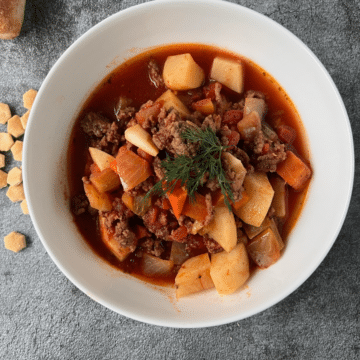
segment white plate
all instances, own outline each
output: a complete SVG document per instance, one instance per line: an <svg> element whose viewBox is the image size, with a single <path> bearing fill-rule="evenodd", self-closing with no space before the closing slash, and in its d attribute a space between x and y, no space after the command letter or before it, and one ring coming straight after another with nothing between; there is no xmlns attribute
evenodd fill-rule
<svg viewBox="0 0 360 360"><path fill-rule="evenodd" d="M95 300L114 311L134 319L153 324L176 327L199 327L212 326L240 320L264 310L288 296L310 276L328 253L342 226L350 201L354 171L354 156L351 130L345 108L333 81L315 55L295 36L278 24L266 17L241 6L216 0L201 1L172 0L145 3L117 13L92 28L72 45L61 57L46 77L36 99L27 127L24 150L24 181L31 217L40 238L53 261L76 286ZM306 129L311 151L311 158L314 174L305 207L280 260L267 270L256 272L244 289L233 295L221 298L212 290L189 297L176 302L173 289L157 288L114 270L90 250L77 231L69 211L69 200L67 196L66 153L71 130L82 104L97 84L121 62L148 47L176 42L191 42L213 44L246 56L269 72L287 92L297 107Z"/></svg>

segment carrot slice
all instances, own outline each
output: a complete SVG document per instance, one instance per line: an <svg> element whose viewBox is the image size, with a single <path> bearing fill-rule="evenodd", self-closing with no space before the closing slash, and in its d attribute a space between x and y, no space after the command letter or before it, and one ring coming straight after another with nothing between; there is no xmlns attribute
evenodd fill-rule
<svg viewBox="0 0 360 360"><path fill-rule="evenodd" d="M240 209L250 200L250 196L247 194L245 190L243 191L242 192L242 198L234 203L232 203L232 207L235 214L238 216L237 213L239 210Z"/></svg>
<svg viewBox="0 0 360 360"><path fill-rule="evenodd" d="M215 107L211 99L210 98L206 98L206 99L199 100L192 104L192 108L196 111L198 111L202 113L202 114L209 115L214 113L215 111Z"/></svg>
<svg viewBox="0 0 360 360"><path fill-rule="evenodd" d="M287 157L283 162L278 164L276 172L292 187L296 190L301 190L305 185L307 181L311 176L311 169L298 157L291 151L286 151Z"/></svg>
<svg viewBox="0 0 360 360"><path fill-rule="evenodd" d="M134 197L128 193L126 192L125 191L122 195L122 200L125 205L132 211L134 211Z"/></svg>
<svg viewBox="0 0 360 360"><path fill-rule="evenodd" d="M168 191L167 196L173 210L174 214L178 220L180 216L187 198L187 191L180 186L180 181L178 181L174 189L171 193L169 192Z"/></svg>
<svg viewBox="0 0 360 360"><path fill-rule="evenodd" d="M170 240L178 242L183 242L186 240L188 233L186 226L182 225L184 226L181 226L172 232L170 236L169 235Z"/></svg>
<svg viewBox="0 0 360 360"><path fill-rule="evenodd" d="M117 163L116 159L112 161L109 166L110 166L110 167L114 172L118 173L117 168Z"/></svg>
<svg viewBox="0 0 360 360"><path fill-rule="evenodd" d="M190 201L190 200L187 196L182 212L182 214L187 216L193 219L201 221L204 221L208 215L208 213L206 205L205 198L203 195L196 193L195 196L195 201Z"/></svg>
<svg viewBox="0 0 360 360"><path fill-rule="evenodd" d="M120 148L118 153L116 157L117 165L117 171L120 176L122 184L123 184L124 190L128 191L144 181L150 176L152 175L151 165L145 160L130 150L125 146Z"/></svg>

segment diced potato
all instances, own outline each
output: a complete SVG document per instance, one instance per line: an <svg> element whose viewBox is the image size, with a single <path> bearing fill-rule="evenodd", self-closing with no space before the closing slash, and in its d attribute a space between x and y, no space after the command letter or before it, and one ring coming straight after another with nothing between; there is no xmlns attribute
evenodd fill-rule
<svg viewBox="0 0 360 360"><path fill-rule="evenodd" d="M132 211L134 211L134 196L133 196L126 192L124 192L122 196L122 200L125 205Z"/></svg>
<svg viewBox="0 0 360 360"><path fill-rule="evenodd" d="M249 239L253 239L254 237L258 235L265 230L270 227L270 218L266 216L264 220L259 227L247 224L243 224L243 227Z"/></svg>
<svg viewBox="0 0 360 360"><path fill-rule="evenodd" d="M275 215L279 218L283 218L286 216L287 202L287 193L286 184L284 180L279 177L272 177L271 179L270 177L270 182L274 190L274 195L272 203L272 207L273 207L275 211Z"/></svg>
<svg viewBox="0 0 360 360"><path fill-rule="evenodd" d="M174 264L179 265L183 264L185 261L189 259L189 255L186 251L186 245L187 244L174 241L173 240L171 247L171 251L169 259L170 260L174 262Z"/></svg>
<svg viewBox="0 0 360 360"><path fill-rule="evenodd" d="M240 187L243 182L247 172L241 161L242 160L237 159L235 156L228 152L223 152L222 157L226 162L228 167L235 171L236 175L236 180L239 184Z"/></svg>
<svg viewBox="0 0 360 360"><path fill-rule="evenodd" d="M244 243L240 243L230 252L222 252L211 255L211 260L210 275L217 291L221 295L226 295L234 293L237 290L248 280L250 273L248 255Z"/></svg>
<svg viewBox="0 0 360 360"><path fill-rule="evenodd" d="M115 190L119 188L121 184L120 180L119 175L109 168L107 168L103 170L103 171L91 174L90 176L90 180L95 187L96 187L98 191L102 193L106 192L110 192Z"/></svg>
<svg viewBox="0 0 360 360"><path fill-rule="evenodd" d="M254 172L252 173L248 173L245 177L243 185L247 194L248 194L250 198L248 202L238 210L237 215L246 223L255 226L259 227L264 220L273 199L274 191L268 179L266 174L261 172Z"/></svg>
<svg viewBox="0 0 360 360"><path fill-rule="evenodd" d="M210 74L210 78L215 80L226 86L234 91L238 93L242 93L243 91L244 78L243 71L243 67L242 63L234 60L222 58L217 56L213 61L213 62Z"/></svg>
<svg viewBox="0 0 360 360"><path fill-rule="evenodd" d="M250 242L247 246L247 250L249 255L257 265L261 268L266 268L270 266L276 262L280 257L280 248L278 240L276 235L271 228L268 228L254 238Z"/></svg>
<svg viewBox="0 0 360 360"><path fill-rule="evenodd" d="M184 262L179 270L175 280L176 293L177 299L193 293L212 288L214 285L210 275L210 261L209 257L207 253L190 258Z"/></svg>
<svg viewBox="0 0 360 360"><path fill-rule="evenodd" d="M168 56L165 62L163 70L163 76L165 84L169 89L176 90L187 90L196 88L202 85L205 78L205 74L201 67L197 64L189 53L177 55L172 56Z"/></svg>
<svg viewBox="0 0 360 360"><path fill-rule="evenodd" d="M161 103L162 102L166 110L174 109L178 112L180 116L184 117L190 114L189 110L188 109L181 101L171 90L168 90L162 94L156 101Z"/></svg>
<svg viewBox="0 0 360 360"><path fill-rule="evenodd" d="M123 261L125 260L128 255L132 252L130 248L121 246L118 241L114 238L114 234L106 229L104 222L105 222L105 217L100 215L99 216L100 231L101 237L103 242L110 251L116 256L118 260Z"/></svg>
<svg viewBox="0 0 360 360"><path fill-rule="evenodd" d="M245 98L244 111L244 117L254 111L258 113L260 119L264 119L265 115L266 115L267 107L265 102L263 99L255 98Z"/></svg>
<svg viewBox="0 0 360 360"><path fill-rule="evenodd" d="M223 247L225 251L229 252L235 248L237 241L237 230L234 215L227 207L225 204L221 206L215 207L214 212L214 216L211 222L207 226L203 228L202 232L206 233L219 244Z"/></svg>
<svg viewBox="0 0 360 360"><path fill-rule="evenodd" d="M89 201L91 207L100 211L108 211L112 210L112 202L110 196L106 193L101 193L97 190L95 186L89 182L84 182L84 190L87 197Z"/></svg>
<svg viewBox="0 0 360 360"><path fill-rule="evenodd" d="M254 111L246 115L238 122L237 127L240 133L242 139L250 141L253 140L256 135L260 132L261 128L261 120L257 112Z"/></svg>
<svg viewBox="0 0 360 360"><path fill-rule="evenodd" d="M107 153L96 148L90 147L89 146L89 151L92 159L97 166L98 166L101 171L105 169L110 167L110 163L115 160L115 157L114 157Z"/></svg>
<svg viewBox="0 0 360 360"><path fill-rule="evenodd" d="M153 156L156 156L159 152L159 150L155 144L153 143L151 135L144 129L143 130L142 126L139 124L136 125L131 127L126 130L125 131L124 136L125 134L125 139L131 143L144 151L149 154Z"/></svg>

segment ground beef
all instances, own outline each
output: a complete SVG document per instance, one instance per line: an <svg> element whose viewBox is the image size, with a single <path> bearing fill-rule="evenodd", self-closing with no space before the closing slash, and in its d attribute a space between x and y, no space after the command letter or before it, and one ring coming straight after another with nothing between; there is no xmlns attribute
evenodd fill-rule
<svg viewBox="0 0 360 360"><path fill-rule="evenodd" d="M161 165L161 160L157 157L156 157L153 162L153 167L155 174L158 178L160 181L165 175L165 174L164 170Z"/></svg>
<svg viewBox="0 0 360 360"><path fill-rule="evenodd" d="M185 251L191 253L192 250L201 250L206 248L204 242L204 237L197 235L190 235L192 234L188 235L187 241L185 247Z"/></svg>
<svg viewBox="0 0 360 360"><path fill-rule="evenodd" d="M153 211L156 211L152 209L146 213L142 218L144 223L145 227L159 239L163 240L167 240L173 230L178 227L178 223L171 213L168 211L160 210L154 222L154 215Z"/></svg>
<svg viewBox="0 0 360 360"><path fill-rule="evenodd" d="M155 132L152 138L156 146L161 150L165 150L170 153L176 155L182 155L193 156L197 153L198 144L190 144L185 140L181 137L181 133L188 127L197 128L195 124L189 121L180 120L179 116L176 112L172 111L168 115L165 119L159 122L159 127L157 132Z"/></svg>
<svg viewBox="0 0 360 360"><path fill-rule="evenodd" d="M163 254L165 250L163 246L161 241L152 239L153 238L145 238L141 244L140 245L142 250L146 253L154 256L159 257Z"/></svg>
<svg viewBox="0 0 360 360"><path fill-rule="evenodd" d="M204 120L201 126L201 129L204 130L209 127L215 132L215 133L219 131L221 127L221 116L219 115L208 115Z"/></svg>
<svg viewBox="0 0 360 360"><path fill-rule="evenodd" d="M85 116L81 122L81 126L83 130L88 136L92 137L101 138L107 133L110 128L111 125L109 120L105 117L98 113L90 112Z"/></svg>
<svg viewBox="0 0 360 360"><path fill-rule="evenodd" d="M212 204L212 199L211 194L206 194L205 197L205 202L207 210L208 215L206 217L204 221L204 226L208 225L210 223L214 216L214 208Z"/></svg>
<svg viewBox="0 0 360 360"><path fill-rule="evenodd" d="M203 122L205 117L201 112L197 111L194 112L187 116L187 120L191 121L192 122L197 126L200 128Z"/></svg>
<svg viewBox="0 0 360 360"><path fill-rule="evenodd" d="M209 238L206 234L203 239L205 245L209 253L213 254L216 253L220 252L224 250L221 245L216 242L216 241L211 238Z"/></svg>
<svg viewBox="0 0 360 360"><path fill-rule="evenodd" d="M160 69L157 63L154 59L151 59L148 64L148 68L149 78L152 84L157 88L158 88L164 85L164 81L160 71Z"/></svg>
<svg viewBox="0 0 360 360"><path fill-rule="evenodd" d="M137 241L136 237L133 231L130 230L129 225L129 219L134 215L131 210L126 207L122 202L121 198L115 198L113 205L113 209L108 212L104 212L100 211L100 215L104 217L105 219L104 223L106 228L111 231L114 231L114 238L121 246L129 248L132 252L136 249Z"/></svg>
<svg viewBox="0 0 360 360"><path fill-rule="evenodd" d="M132 196L142 195L147 193L155 184L155 181L153 176L151 176L146 179L146 180L142 182L132 189L126 192L128 193Z"/></svg>

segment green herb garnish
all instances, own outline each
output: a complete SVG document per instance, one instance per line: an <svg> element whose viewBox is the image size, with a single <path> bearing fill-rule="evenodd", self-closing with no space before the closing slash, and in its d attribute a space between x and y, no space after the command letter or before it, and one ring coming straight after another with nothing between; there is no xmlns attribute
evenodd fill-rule
<svg viewBox="0 0 360 360"><path fill-rule="evenodd" d="M226 177L221 161L221 156L223 151L229 147L222 146L214 131L209 127L204 130L201 129L187 128L181 133L181 137L189 143L198 143L199 147L195 156L191 157L186 155L181 155L173 157L168 155L160 164L165 171L165 175L162 181L160 181L144 196L147 198L154 194L162 196L169 192L171 193L174 189L177 181L181 181L181 186L185 186L191 202L195 200L195 194L200 185L202 187L207 173L209 180L217 179L222 193L224 196L227 207L231 210L231 206L229 200L233 201L234 199L229 180Z"/></svg>

